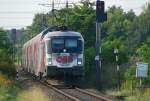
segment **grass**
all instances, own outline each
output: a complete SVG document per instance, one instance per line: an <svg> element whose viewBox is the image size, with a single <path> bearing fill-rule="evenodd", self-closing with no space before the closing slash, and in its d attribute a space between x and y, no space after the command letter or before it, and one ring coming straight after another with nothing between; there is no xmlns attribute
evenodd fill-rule
<svg viewBox="0 0 150 101"><path fill-rule="evenodd" d="M116 96L116 97L125 101L150 101L150 95L149 97L150 93L150 88L137 88L138 84L137 84L136 80L127 80L123 82L122 83L120 90L112 89L113 90L108 90L107 89L106 94L114 96Z"/></svg>
<svg viewBox="0 0 150 101"><path fill-rule="evenodd" d="M34 87L28 90L23 91L18 95L17 100L18 101L50 101L50 99L46 96L42 90L42 89Z"/></svg>
<svg viewBox="0 0 150 101"><path fill-rule="evenodd" d="M129 89L123 89L119 91L115 90L110 90L106 91L106 94L110 95L115 96L120 99L122 99L126 101L150 101L150 88L147 88L143 89L145 88L141 89L137 88L133 90Z"/></svg>
<svg viewBox="0 0 150 101"><path fill-rule="evenodd" d="M18 93L21 89L21 88L18 83L17 83L13 80L7 79L9 78L1 73L0 74L0 101L16 101L16 97Z"/></svg>
<svg viewBox="0 0 150 101"><path fill-rule="evenodd" d="M29 89L23 89L23 87L21 87L21 85L14 80L12 79L10 79L5 75L1 73L0 74L0 101L50 101L49 97L48 99L47 97L43 91L42 90L42 89L34 87L33 87Z"/></svg>
<svg viewBox="0 0 150 101"><path fill-rule="evenodd" d="M138 90L136 90L134 95L128 97L127 96L125 100L128 101L150 101L150 89L146 89L141 91L139 88Z"/></svg>

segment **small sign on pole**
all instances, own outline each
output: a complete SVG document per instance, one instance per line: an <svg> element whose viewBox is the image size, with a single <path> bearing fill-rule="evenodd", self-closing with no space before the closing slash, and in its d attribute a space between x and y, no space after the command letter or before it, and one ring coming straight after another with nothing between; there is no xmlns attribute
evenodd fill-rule
<svg viewBox="0 0 150 101"><path fill-rule="evenodd" d="M146 78L148 73L148 63L138 62L136 64L137 69L136 67L136 77L141 77Z"/></svg>

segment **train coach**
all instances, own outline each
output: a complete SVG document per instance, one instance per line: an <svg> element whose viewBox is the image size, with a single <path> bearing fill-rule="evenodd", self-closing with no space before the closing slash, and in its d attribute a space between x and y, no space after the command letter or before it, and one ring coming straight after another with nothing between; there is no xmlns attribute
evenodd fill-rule
<svg viewBox="0 0 150 101"><path fill-rule="evenodd" d="M50 27L39 34L27 42L23 45L22 54L22 66L24 69L25 70L41 78L44 77L54 76L52 77L62 74L66 73L65 74L77 77L79 77L83 76L84 72L84 40L82 36L79 32L69 31L67 27L63 26L52 26Z"/></svg>

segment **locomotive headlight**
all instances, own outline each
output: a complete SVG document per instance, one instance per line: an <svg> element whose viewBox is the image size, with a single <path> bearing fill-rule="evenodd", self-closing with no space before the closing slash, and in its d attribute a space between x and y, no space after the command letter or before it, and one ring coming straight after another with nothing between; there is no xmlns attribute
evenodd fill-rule
<svg viewBox="0 0 150 101"><path fill-rule="evenodd" d="M48 65L52 65L52 58L48 58L47 61Z"/></svg>
<svg viewBox="0 0 150 101"><path fill-rule="evenodd" d="M79 58L78 57L77 62L78 65L82 65L82 60L83 59Z"/></svg>
<svg viewBox="0 0 150 101"><path fill-rule="evenodd" d="M53 62L48 62L48 65L51 65L52 63Z"/></svg>
<svg viewBox="0 0 150 101"><path fill-rule="evenodd" d="M80 61L78 61L78 65L81 65L83 63Z"/></svg>
<svg viewBox="0 0 150 101"><path fill-rule="evenodd" d="M51 54L46 54L47 61L47 65L52 65L52 58Z"/></svg>

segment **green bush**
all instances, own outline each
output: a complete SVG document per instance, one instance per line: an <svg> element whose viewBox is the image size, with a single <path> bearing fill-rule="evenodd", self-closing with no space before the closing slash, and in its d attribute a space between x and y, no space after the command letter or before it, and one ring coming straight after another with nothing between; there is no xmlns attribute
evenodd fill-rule
<svg viewBox="0 0 150 101"><path fill-rule="evenodd" d="M116 39L112 40L108 40L105 42L103 42L102 47L102 57L105 63L108 64L112 63L116 61L115 58L114 49L117 48L118 49L118 53L119 63L120 64L128 62L127 48L124 43L120 40L119 39Z"/></svg>
<svg viewBox="0 0 150 101"><path fill-rule="evenodd" d="M16 72L15 67L14 65L6 63L0 63L0 71L4 74L8 75L10 77L15 77Z"/></svg>
<svg viewBox="0 0 150 101"><path fill-rule="evenodd" d="M143 62L148 63L149 67L148 65L148 76L144 81L143 83L150 86L150 48L149 44L142 44L144 45L140 45L142 46L138 48L137 51L138 56L139 60L139 61Z"/></svg>
<svg viewBox="0 0 150 101"><path fill-rule="evenodd" d="M87 48L85 51L85 75L83 80L82 83L84 86L85 87L94 87L95 85L95 63L94 62L95 52L94 48Z"/></svg>
<svg viewBox="0 0 150 101"><path fill-rule="evenodd" d="M20 84L16 82L12 79L10 79L5 75L1 73L0 74L0 101L16 101L16 97L20 91L21 89L21 88Z"/></svg>
<svg viewBox="0 0 150 101"><path fill-rule="evenodd" d="M95 52L94 48L89 48L85 50L85 72L88 76L90 74L88 73L93 73L95 67L94 63L95 64L94 62Z"/></svg>

